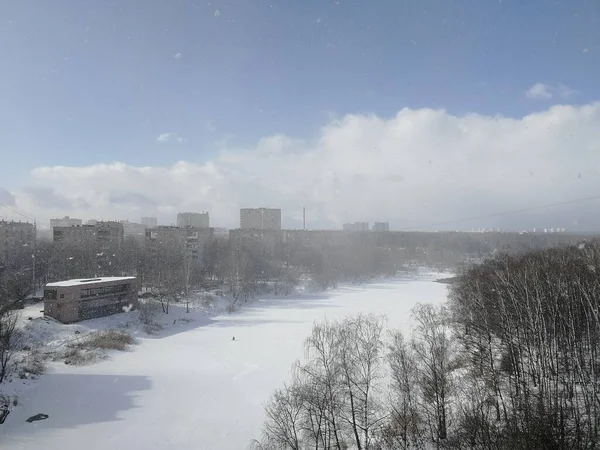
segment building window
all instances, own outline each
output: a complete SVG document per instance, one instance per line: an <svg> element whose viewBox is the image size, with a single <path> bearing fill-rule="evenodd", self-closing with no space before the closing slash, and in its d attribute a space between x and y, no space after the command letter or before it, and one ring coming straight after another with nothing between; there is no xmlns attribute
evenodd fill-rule
<svg viewBox="0 0 600 450"><path fill-rule="evenodd" d="M44 293L44 298L49 300L53 300L57 298L57 291L55 290L45 290Z"/></svg>
<svg viewBox="0 0 600 450"><path fill-rule="evenodd" d="M60 298L64 298L64 294L60 294Z"/></svg>

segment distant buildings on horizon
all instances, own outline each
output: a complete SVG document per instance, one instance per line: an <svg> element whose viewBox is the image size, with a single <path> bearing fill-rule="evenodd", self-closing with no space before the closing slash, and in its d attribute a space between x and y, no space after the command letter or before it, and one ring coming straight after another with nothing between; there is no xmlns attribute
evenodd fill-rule
<svg viewBox="0 0 600 450"><path fill-rule="evenodd" d="M209 214L208 212L197 213L193 212L181 212L177 214L177 227L186 228L184 227L203 228L209 228L210 225Z"/></svg>
<svg viewBox="0 0 600 450"><path fill-rule="evenodd" d="M281 230L281 209L259 207L261 208L240 208L240 229L272 230Z"/></svg>
<svg viewBox="0 0 600 450"><path fill-rule="evenodd" d="M343 231L357 232L362 231L369 231L369 222L355 222L353 223L345 223L342 227ZM372 231L379 232L386 232L390 231L389 222L374 222L373 226Z"/></svg>

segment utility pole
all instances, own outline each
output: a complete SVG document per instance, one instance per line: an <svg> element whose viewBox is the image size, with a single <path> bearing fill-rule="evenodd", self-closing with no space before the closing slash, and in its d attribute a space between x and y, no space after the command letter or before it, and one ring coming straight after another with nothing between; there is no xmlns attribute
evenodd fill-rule
<svg viewBox="0 0 600 450"><path fill-rule="evenodd" d="M306 230L306 209L307 208L303 207L303 230Z"/></svg>
<svg viewBox="0 0 600 450"><path fill-rule="evenodd" d="M33 263L32 272L33 291L34 290L33 294L35 297L36 291L37 293L36 278L36 254L37 232L37 226L35 218L34 217L34 222L33 243L33 252L32 259Z"/></svg>

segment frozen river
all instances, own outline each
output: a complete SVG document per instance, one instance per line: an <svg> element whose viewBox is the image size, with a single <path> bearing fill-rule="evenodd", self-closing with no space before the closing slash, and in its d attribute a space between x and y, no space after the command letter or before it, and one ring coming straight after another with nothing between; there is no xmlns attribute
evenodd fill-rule
<svg viewBox="0 0 600 450"><path fill-rule="evenodd" d="M128 352L114 354L110 360L86 367L57 366L21 397L20 405L0 428L0 448L60 450L71 449L89 450L113 448L144 449L244 449L252 437L258 437L263 417L262 406L274 388L289 380L290 365L303 354L303 344L315 320L340 318L360 312L387 315L387 327L410 331L410 311L416 303L442 303L446 297L446 285L434 282L441 275L433 274L411 279L343 288L319 295L258 301L231 315L223 315L179 333L143 339ZM38 413L46 413L51 417L41 422L26 423L25 419Z"/></svg>

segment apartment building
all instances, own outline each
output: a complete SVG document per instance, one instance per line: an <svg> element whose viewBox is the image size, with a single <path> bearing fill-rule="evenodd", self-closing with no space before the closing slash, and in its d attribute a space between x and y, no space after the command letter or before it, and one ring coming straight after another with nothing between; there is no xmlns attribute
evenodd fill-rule
<svg viewBox="0 0 600 450"><path fill-rule="evenodd" d="M137 298L138 286L136 277L102 277L104 278L74 279L46 284L44 290L44 315L52 317L63 323L70 323L88 319L110 315L130 310L137 306Z"/></svg>
<svg viewBox="0 0 600 450"><path fill-rule="evenodd" d="M130 222L127 220L121 221L123 225L124 237L126 238L128 237L133 238L141 243L145 242L145 232L146 228L143 224Z"/></svg>
<svg viewBox="0 0 600 450"><path fill-rule="evenodd" d="M64 227L79 226L83 224L82 220L81 219L71 218L68 216L64 216L66 217L60 218L50 219L50 226L51 230L55 227Z"/></svg>
<svg viewBox="0 0 600 450"><path fill-rule="evenodd" d="M28 248L32 249L35 247L36 231L35 225L28 222L20 222L0 220L0 264L5 261L8 255L19 253Z"/></svg>
<svg viewBox="0 0 600 450"><path fill-rule="evenodd" d="M149 228L153 228L158 226L158 222L157 217L141 217L141 223L144 227Z"/></svg>
<svg viewBox="0 0 600 450"><path fill-rule="evenodd" d="M93 225L83 225L63 227L55 227L53 230L53 241L58 244L63 244L79 246L90 245L97 245L99 250L121 247L124 237L124 226L121 222L109 221L102 222L98 221Z"/></svg>
<svg viewBox="0 0 600 450"><path fill-rule="evenodd" d="M361 231L367 231L369 230L369 226L368 222L355 222L353 223L347 223L343 224L343 231L350 231L354 232Z"/></svg>
<svg viewBox="0 0 600 450"><path fill-rule="evenodd" d="M177 227L208 228L210 225L209 216L208 212L197 213L191 212L181 212L177 214Z"/></svg>
<svg viewBox="0 0 600 450"><path fill-rule="evenodd" d="M373 226L373 231L382 232L389 232L390 230L389 223L387 222L375 222Z"/></svg>
<svg viewBox="0 0 600 450"><path fill-rule="evenodd" d="M188 227L160 226L146 230L146 245L151 251L158 249L159 245L164 248L181 249L185 257L195 260L201 261L203 256L205 247L214 237L214 229L207 227L196 228Z"/></svg>
<svg viewBox="0 0 600 450"><path fill-rule="evenodd" d="M281 209L269 208L260 207L262 208L244 208L240 209L240 229L269 230L281 230Z"/></svg>
<svg viewBox="0 0 600 450"><path fill-rule="evenodd" d="M284 231L280 230L261 229L249 228L247 229L235 229L229 231L229 239L235 244L242 243L246 245L251 244L259 244L266 249L272 252L278 244L284 242Z"/></svg>

